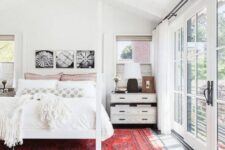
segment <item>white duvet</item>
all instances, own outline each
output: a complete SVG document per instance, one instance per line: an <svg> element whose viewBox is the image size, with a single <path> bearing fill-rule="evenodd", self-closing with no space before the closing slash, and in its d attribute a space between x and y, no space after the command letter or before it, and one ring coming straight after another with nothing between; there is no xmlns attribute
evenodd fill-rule
<svg viewBox="0 0 225 150"><path fill-rule="evenodd" d="M72 131L81 131L94 130L96 125L96 99L94 98L62 98L62 99L70 111L70 117L63 123L59 123L58 122L57 127L52 130L48 128L50 127L42 121L41 122L40 116L39 101L35 100L31 100L31 102L26 103L23 108L22 120L22 124L21 131L23 135L23 131L28 130L32 131L39 130L39 131L43 129L43 130L51 132L54 134L54 130L63 131L65 133ZM101 114L101 132L102 140L104 140L112 136L113 134L113 128L108 116L103 106L102 105ZM7 102L11 103L18 100L18 98L8 98L4 97L6 98L0 98L0 103L3 104L2 101L6 106Z"/></svg>
<svg viewBox="0 0 225 150"><path fill-rule="evenodd" d="M66 130L70 131L73 130L77 130L84 131L90 129L95 129L96 127L96 121L95 123L96 117L96 100L92 98L63 98L64 101L68 108L71 112L71 115L69 119L64 123L57 124L57 129L53 129L56 130L62 130L66 132ZM48 129L47 125L40 121L40 117L38 111L38 101L33 101L35 102L30 103L24 108L23 117L23 123L22 128L25 129ZM104 140L112 136L113 134L113 128L109 118L103 106L101 108L101 124L102 140Z"/></svg>

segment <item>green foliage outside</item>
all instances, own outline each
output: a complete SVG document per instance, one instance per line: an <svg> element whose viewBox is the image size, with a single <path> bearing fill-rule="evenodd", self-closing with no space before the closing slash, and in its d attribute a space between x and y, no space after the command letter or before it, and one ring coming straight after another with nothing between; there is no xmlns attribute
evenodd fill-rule
<svg viewBox="0 0 225 150"><path fill-rule="evenodd" d="M207 68L206 63L207 65L206 58L205 56L201 56L199 57L198 58L198 64L197 65L198 69L197 70L198 80L206 80L207 78Z"/></svg>
<svg viewBox="0 0 225 150"><path fill-rule="evenodd" d="M219 13L218 16L218 46L225 46L225 18L223 14L224 13ZM224 80L225 78L225 50L223 49L224 50L219 50L218 53L218 79L220 80Z"/></svg>
<svg viewBox="0 0 225 150"><path fill-rule="evenodd" d="M218 16L218 46L224 46L225 44L225 16L224 18L223 13L219 13Z"/></svg>
<svg viewBox="0 0 225 150"><path fill-rule="evenodd" d="M0 62L13 62L14 60L13 52L14 48L14 41L0 41Z"/></svg>
<svg viewBox="0 0 225 150"><path fill-rule="evenodd" d="M207 42L207 32L206 34L207 28L207 15L204 13L202 13L202 14L198 16L197 23L197 43L198 41L199 45L201 45L199 49L198 48L198 52L206 52L206 47L205 42ZM197 70L198 80L206 80L207 78L207 66L206 55L202 54L204 55L199 55L197 58Z"/></svg>
<svg viewBox="0 0 225 150"><path fill-rule="evenodd" d="M220 50L218 53L218 80L224 80L225 78L225 50L223 49L224 50Z"/></svg>
<svg viewBox="0 0 225 150"><path fill-rule="evenodd" d="M121 54L121 58L124 59L132 59L132 47L133 46L129 45L127 46L123 49L123 50Z"/></svg>

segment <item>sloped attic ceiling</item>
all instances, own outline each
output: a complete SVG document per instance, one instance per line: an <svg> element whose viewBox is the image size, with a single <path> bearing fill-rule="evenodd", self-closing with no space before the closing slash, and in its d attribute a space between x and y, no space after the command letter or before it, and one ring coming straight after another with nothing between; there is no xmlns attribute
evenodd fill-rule
<svg viewBox="0 0 225 150"><path fill-rule="evenodd" d="M174 7L180 0L105 0L106 2L118 6L116 7L121 7L128 10L133 12L144 16L148 18L153 21L158 22L164 18Z"/></svg>

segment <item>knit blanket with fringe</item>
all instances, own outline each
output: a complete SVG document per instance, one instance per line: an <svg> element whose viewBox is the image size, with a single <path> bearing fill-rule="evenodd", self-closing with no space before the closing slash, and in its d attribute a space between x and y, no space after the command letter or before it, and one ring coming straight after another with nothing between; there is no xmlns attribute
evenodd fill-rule
<svg viewBox="0 0 225 150"><path fill-rule="evenodd" d="M1 108L0 111L0 139L4 141L4 144L8 146L9 148L13 147L17 145L22 145L23 143L22 130L22 120L27 118L22 119L24 106L25 107L26 107L28 103L32 103L32 101L36 100L40 101L39 102L37 106L39 111L40 121L41 121L48 125L49 129L52 129L57 128L57 124L62 122L65 123L67 119L69 119L70 115L70 111L63 101L58 97L54 95L50 94L44 94L40 93L42 94L35 94L34 96L28 95L24 95L20 97L13 100L1 100L0 103Z"/></svg>

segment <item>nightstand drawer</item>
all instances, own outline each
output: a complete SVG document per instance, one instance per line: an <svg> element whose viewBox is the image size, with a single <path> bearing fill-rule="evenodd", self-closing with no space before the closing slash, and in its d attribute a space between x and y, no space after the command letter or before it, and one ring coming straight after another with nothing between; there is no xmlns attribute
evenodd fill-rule
<svg viewBox="0 0 225 150"><path fill-rule="evenodd" d="M131 101L135 101L136 98L135 97L131 95L121 94L116 94L118 95L113 95L112 98L111 102L122 102L120 103Z"/></svg>
<svg viewBox="0 0 225 150"><path fill-rule="evenodd" d="M140 106L132 107L128 105L122 106L124 105L118 105L114 106L111 106L111 115L118 114L127 114L142 115L148 114L152 115L156 115L156 107L153 107L149 105L150 106Z"/></svg>
<svg viewBox="0 0 225 150"><path fill-rule="evenodd" d="M156 101L156 94L142 94L144 93L140 94L131 93L127 94L113 94L111 97L111 103L155 103Z"/></svg>
<svg viewBox="0 0 225 150"><path fill-rule="evenodd" d="M138 100L151 103L155 103L156 101L156 94L141 94L139 95L138 96Z"/></svg>
<svg viewBox="0 0 225 150"><path fill-rule="evenodd" d="M155 115L137 115L133 116L125 115L113 115L111 118L111 122L115 124L154 124L156 123L156 119Z"/></svg>

